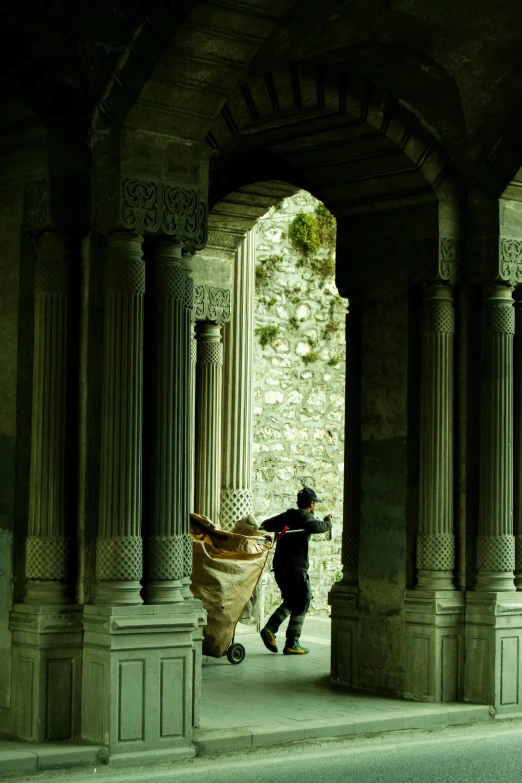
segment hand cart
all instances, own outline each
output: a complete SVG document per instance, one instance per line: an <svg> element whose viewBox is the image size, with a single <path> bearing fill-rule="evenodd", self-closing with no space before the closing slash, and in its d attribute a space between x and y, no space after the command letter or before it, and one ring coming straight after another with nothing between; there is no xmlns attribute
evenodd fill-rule
<svg viewBox="0 0 522 783"><path fill-rule="evenodd" d="M234 641L234 635L237 624L244 609L251 597L264 569L273 541L273 535L256 530L249 534L219 530L211 521L201 515L191 514L191 533L193 544L193 565L191 590L195 598L200 599L207 612L207 623L203 630L203 655L219 658L226 654L230 664L239 664L244 660L246 653L244 646Z"/></svg>

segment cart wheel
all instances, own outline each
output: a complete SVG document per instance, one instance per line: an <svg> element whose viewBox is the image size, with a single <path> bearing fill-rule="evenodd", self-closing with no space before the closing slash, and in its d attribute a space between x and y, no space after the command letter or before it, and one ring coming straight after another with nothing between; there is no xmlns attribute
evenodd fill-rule
<svg viewBox="0 0 522 783"><path fill-rule="evenodd" d="M227 654L228 661L232 664L240 664L244 660L246 652L244 646L238 643L232 643L228 649Z"/></svg>

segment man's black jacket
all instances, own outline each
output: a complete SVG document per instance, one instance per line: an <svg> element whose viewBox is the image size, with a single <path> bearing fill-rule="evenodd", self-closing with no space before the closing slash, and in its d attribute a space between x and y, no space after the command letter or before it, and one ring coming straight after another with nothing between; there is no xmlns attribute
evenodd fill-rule
<svg viewBox="0 0 522 783"><path fill-rule="evenodd" d="M318 520L311 512L301 509L290 509L281 514L264 521L260 528L269 532L279 532L287 525L291 531L303 529L304 533L291 533L283 536L277 543L273 562L274 572L281 573L289 569L296 569L307 572L309 567L308 553L309 541L311 534L328 532L331 528L331 522Z"/></svg>

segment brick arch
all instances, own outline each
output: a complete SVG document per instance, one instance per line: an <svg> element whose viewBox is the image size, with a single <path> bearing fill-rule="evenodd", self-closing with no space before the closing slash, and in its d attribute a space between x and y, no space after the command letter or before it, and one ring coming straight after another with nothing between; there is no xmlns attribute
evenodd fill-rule
<svg viewBox="0 0 522 783"><path fill-rule="evenodd" d="M367 85L360 90L349 89L342 73L328 73L323 67L297 64L263 74L240 85L230 94L206 135L206 141L213 151L211 162L211 198L217 199L230 190L257 178L251 171L260 160L274 178L287 179L312 192L336 213L370 210L430 201L455 204L460 202L462 186L456 168L435 136L412 110ZM278 167L284 176L276 174Z"/></svg>

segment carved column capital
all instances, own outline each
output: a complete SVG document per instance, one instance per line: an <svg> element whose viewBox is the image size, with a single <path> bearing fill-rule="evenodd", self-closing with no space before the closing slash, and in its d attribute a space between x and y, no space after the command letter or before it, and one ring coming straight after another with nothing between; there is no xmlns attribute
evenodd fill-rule
<svg viewBox="0 0 522 783"><path fill-rule="evenodd" d="M428 284L439 282L447 283L452 286L456 284L461 275L462 253L462 242L455 238L440 236L441 237L422 240L413 244L412 249L412 256L410 266L410 274L413 282Z"/></svg>
<svg viewBox="0 0 522 783"><path fill-rule="evenodd" d="M198 284L194 286L194 311L193 316L195 320L202 321L210 321L220 324L228 323L231 319L231 302L232 292L230 288Z"/></svg>
<svg viewBox="0 0 522 783"><path fill-rule="evenodd" d="M198 187L154 179L129 176L122 177L115 172L107 176L103 173L99 173L94 177L92 210L94 229L102 231L122 229L138 234L162 234L170 237L192 253L206 246L208 226L207 206L201 197Z"/></svg>
<svg viewBox="0 0 522 783"><path fill-rule="evenodd" d="M87 178L78 176L64 177L47 175L42 177L26 181L23 187L22 196L22 228L26 231L38 232L44 231L85 232L89 224L89 187Z"/></svg>
<svg viewBox="0 0 522 783"><path fill-rule="evenodd" d="M473 238L470 243L470 277L473 283L486 285L495 282L504 283L513 287L522 283L522 239L496 235Z"/></svg>

